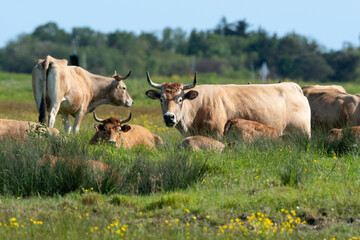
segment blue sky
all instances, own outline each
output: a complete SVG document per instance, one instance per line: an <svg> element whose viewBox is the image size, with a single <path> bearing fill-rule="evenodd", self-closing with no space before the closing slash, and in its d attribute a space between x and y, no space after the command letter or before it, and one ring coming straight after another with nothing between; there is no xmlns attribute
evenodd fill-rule
<svg viewBox="0 0 360 240"><path fill-rule="evenodd" d="M20 33L30 33L38 26L51 21L55 22L69 33L73 27L82 27L87 26L95 30L106 33L118 30L126 30L138 33L142 31L160 34L163 29L168 26L173 28L180 27L189 33L192 29L205 30L214 28L222 17L226 17L228 23L243 19L250 23L250 29L254 30L261 27L270 33L277 33L280 37L292 31L315 40L327 49L341 49L345 41L359 47L360 25L360 0L246 0L183 0L179 1L171 0L119 0L85 1L81 0L39 1L17 0L19 1L2 1L0 11L0 47L4 47L9 40L14 40Z"/></svg>

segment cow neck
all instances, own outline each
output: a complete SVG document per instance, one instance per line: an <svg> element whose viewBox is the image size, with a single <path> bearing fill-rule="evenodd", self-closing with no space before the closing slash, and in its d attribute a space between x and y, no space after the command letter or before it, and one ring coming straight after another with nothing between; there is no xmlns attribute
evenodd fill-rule
<svg viewBox="0 0 360 240"><path fill-rule="evenodd" d="M188 132L189 128L193 123L192 121L195 119L196 113L197 112L195 108L190 105L192 104L191 100L185 100L183 104L182 109L181 111L184 113L181 117L176 127L180 132L184 133Z"/></svg>
<svg viewBox="0 0 360 240"><path fill-rule="evenodd" d="M94 75L90 77L90 82L93 96L91 101L88 107L88 112L92 112L97 106L104 104L110 104L109 93L112 88L112 84L115 80L112 78L105 77L97 75Z"/></svg>
<svg viewBox="0 0 360 240"><path fill-rule="evenodd" d="M112 86L111 86L114 80L113 78L104 77L96 75L91 78L91 86L93 94L93 98L95 101L107 98L108 95L110 90L111 90Z"/></svg>

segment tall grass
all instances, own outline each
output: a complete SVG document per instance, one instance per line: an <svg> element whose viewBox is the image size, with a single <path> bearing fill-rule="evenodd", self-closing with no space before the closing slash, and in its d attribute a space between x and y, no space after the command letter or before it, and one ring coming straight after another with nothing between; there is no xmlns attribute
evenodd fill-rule
<svg viewBox="0 0 360 240"><path fill-rule="evenodd" d="M125 152L116 148L102 145L94 147L74 136L67 139L51 136L40 138L35 134L31 134L25 141L0 141L0 194L18 196L51 195L63 195L70 192L79 191L83 188L95 190L102 193L144 194L171 191L178 189L186 188L201 179L206 170L206 164L185 154L174 154L163 157L155 156L151 151L136 150L131 153L130 163L126 164L129 154L118 154ZM110 159L106 159L106 152L102 157L117 172L116 176L109 171L96 171L86 163L86 159L98 158L102 148L109 148L115 153ZM55 165L51 165L50 160L46 165L39 163L44 154L49 154L68 159L74 159L78 164L71 164L65 161L58 161Z"/></svg>

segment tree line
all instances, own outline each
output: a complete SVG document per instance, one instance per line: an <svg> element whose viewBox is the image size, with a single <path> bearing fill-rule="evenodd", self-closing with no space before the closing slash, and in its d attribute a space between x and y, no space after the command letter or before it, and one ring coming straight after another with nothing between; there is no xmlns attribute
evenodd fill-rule
<svg viewBox="0 0 360 240"><path fill-rule="evenodd" d="M327 50L315 41L295 33L290 33L282 37L272 34L261 28L250 31L249 24L245 20L229 23L223 17L217 26L210 30L192 30L189 34L180 28L164 28L160 36L154 33L144 32L137 35L132 32L118 30L107 34L93 30L88 27L74 27L70 33L59 27L56 23L52 22L39 26L30 34L21 34L14 40L9 42L5 47L0 49L0 71L30 73L34 63L38 58L43 58L47 55L51 55L56 58L68 58L75 49L80 57L80 65L91 72L106 75L111 75L115 69L119 72L126 72L132 68L134 75L143 76L147 69L153 74L165 76L178 75L191 75L195 71L202 73L215 73L225 77L245 78L257 77L259 68L266 61L270 71L270 77L274 79L286 79L309 81L335 81L344 82L360 79L360 48L349 45L340 50Z"/></svg>

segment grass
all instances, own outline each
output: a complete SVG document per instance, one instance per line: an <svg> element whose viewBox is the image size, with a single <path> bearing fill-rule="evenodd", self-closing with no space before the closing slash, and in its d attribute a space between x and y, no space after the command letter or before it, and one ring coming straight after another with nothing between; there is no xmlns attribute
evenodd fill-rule
<svg viewBox="0 0 360 240"><path fill-rule="evenodd" d="M359 151L350 135L341 142L329 142L327 136L314 132L311 141L300 136L287 142L277 141L257 141L251 144L236 142L234 149L227 149L221 154L213 152L177 152L176 147L182 138L176 130L164 128L161 118L159 103L140 96L147 87L139 80L134 80L132 89L129 81L128 88L136 103L134 108L103 106L98 109L97 114L103 118L109 116L127 117L130 109L134 117L130 123L143 125L164 139L165 146L155 151L139 147L131 150L118 149L107 145L87 145L94 133L92 116L86 116L77 136L72 135L65 141L55 138L42 139L32 138L24 142L0 141L0 239L164 239L304 239L347 239L360 236L359 224L360 214L360 180ZM79 159L94 159L105 163L118 171L127 180L117 184L106 183L106 172L100 185L98 175L85 167L77 168L61 165L53 169L49 166L42 167L37 163L44 153ZM0 103L0 118L5 118L36 121L37 117L34 101L19 93L19 104L8 95L8 101ZM56 119L56 127L62 130L60 119ZM19 85L28 81L19 77ZM140 95L135 98L130 89ZM190 77L184 81L192 82Z"/></svg>

